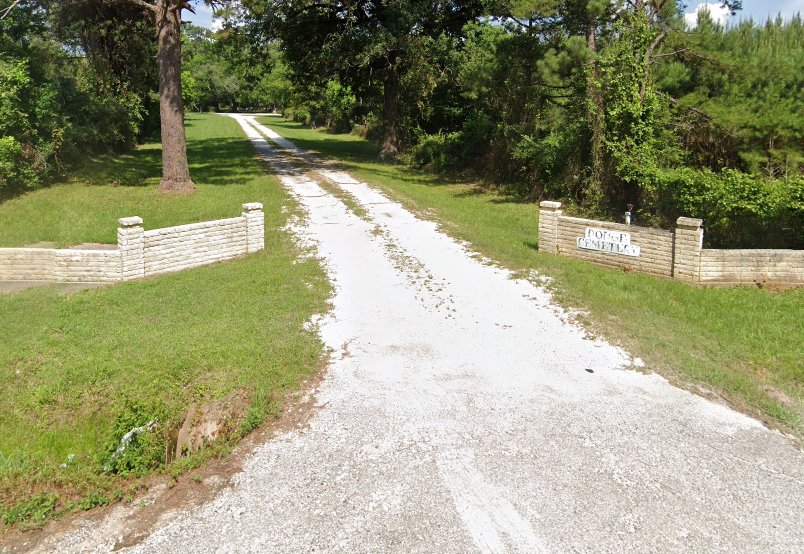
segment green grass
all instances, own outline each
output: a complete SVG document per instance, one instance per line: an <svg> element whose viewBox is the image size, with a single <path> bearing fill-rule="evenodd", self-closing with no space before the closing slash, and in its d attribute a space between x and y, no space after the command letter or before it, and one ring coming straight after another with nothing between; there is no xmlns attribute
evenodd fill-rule
<svg viewBox="0 0 804 554"><path fill-rule="evenodd" d="M397 164L378 162L376 145L353 135L334 135L275 118L265 118L261 121L301 147L340 160L344 169L384 190L410 208L440 221L447 232L470 243L473 248L504 266L517 270L536 270L553 278L552 287L560 303L587 312L582 318L587 327L644 359L650 369L656 370L682 386L699 385L715 391L738 408L799 435L804 435L804 289L776 292L749 287L731 288L701 288L677 282L600 267L583 262L538 252L538 206L489 192L470 183L452 181Z"/></svg>
<svg viewBox="0 0 804 554"><path fill-rule="evenodd" d="M253 156L237 122L230 118L216 115L189 114L187 118L188 152L192 176L199 188L198 194L183 196L157 193L154 189L161 177L161 146L157 143L146 144L127 154L114 157L106 156L89 161L64 182L0 203L0 247L15 247L42 241L51 241L60 246L85 242L116 243L117 218L136 215L141 216L147 229L240 215L241 203L252 201L272 202L265 210L273 209L286 200L284 196L265 192L268 187L275 188L276 181L263 175L257 166L249 161Z"/></svg>
<svg viewBox="0 0 804 554"><path fill-rule="evenodd" d="M243 201L262 201L266 218L266 250L234 261L160 277L146 279L64 296L51 287L0 296L0 522L31 526L66 510L90 507L118 499L131 484L131 477L104 474L102 468L123 430L157 416L162 425L129 474L136 475L162 468L166 430L178 428L190 403L237 396L244 405L242 419L230 428L232 441L278 411L285 395L320 367L322 346L316 335L302 328L312 315L326 310L330 286L317 260L301 258L293 240L281 230L287 220L282 206L293 206L282 187L255 162L253 148L233 119L212 115L188 116L188 147L191 171L199 190L193 196L167 196L154 190L160 174L159 146L149 144L122 158L101 158L85 165L79 179L28 194L0 205L0 233L6 246L46 240L64 244L88 241L114 242L117 216L142 215L147 228L238 215ZM178 466L193 467L194 461L182 460ZM113 176L125 184L110 183Z"/></svg>

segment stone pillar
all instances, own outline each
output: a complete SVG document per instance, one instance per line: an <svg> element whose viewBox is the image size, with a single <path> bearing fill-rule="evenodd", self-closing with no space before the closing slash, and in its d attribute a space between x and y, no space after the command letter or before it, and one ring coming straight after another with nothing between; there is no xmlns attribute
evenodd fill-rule
<svg viewBox="0 0 804 554"><path fill-rule="evenodd" d="M244 217L246 225L246 253L252 253L264 249L264 219L263 204L256 202L242 204L242 216Z"/></svg>
<svg viewBox="0 0 804 554"><path fill-rule="evenodd" d="M700 263L703 238L702 219L679 217L674 237L673 256L673 278L696 283L700 281Z"/></svg>
<svg viewBox="0 0 804 554"><path fill-rule="evenodd" d="M118 247L121 257L121 279L124 281L143 277L145 275L144 266L144 230L142 225L143 221L141 217L133 216L118 219Z"/></svg>
<svg viewBox="0 0 804 554"><path fill-rule="evenodd" d="M558 219L563 213L560 202L550 201L543 201L540 203L539 222L539 251L556 254L558 250Z"/></svg>

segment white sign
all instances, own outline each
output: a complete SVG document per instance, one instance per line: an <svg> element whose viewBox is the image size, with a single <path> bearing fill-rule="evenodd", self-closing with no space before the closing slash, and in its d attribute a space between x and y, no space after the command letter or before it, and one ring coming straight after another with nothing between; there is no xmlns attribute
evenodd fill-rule
<svg viewBox="0 0 804 554"><path fill-rule="evenodd" d="M585 236L576 238L576 243L579 248L608 252L629 256L636 257L640 256L640 247L637 245L632 245L630 233L591 228L586 228Z"/></svg>

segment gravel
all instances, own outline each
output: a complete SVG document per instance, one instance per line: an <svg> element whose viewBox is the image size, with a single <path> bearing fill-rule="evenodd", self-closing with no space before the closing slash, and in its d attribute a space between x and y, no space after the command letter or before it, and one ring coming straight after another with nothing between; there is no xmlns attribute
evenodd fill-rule
<svg viewBox="0 0 804 554"><path fill-rule="evenodd" d="M292 227L299 239L315 247L335 285L332 311L317 322L322 339L334 354L316 397L320 407L306 428L284 433L254 450L232 486L201 507L166 514L143 542L129 549L133 552L562 552L567 551L636 552L693 551L804 552L804 456L786 437L737 412L674 387L647 368L637 371L629 354L586 333L552 302L549 293L529 280L516 279L374 189L338 170L320 169L317 175L352 196L368 213L363 219L284 159L260 135L277 136L251 117L234 116L307 214ZM115 546L83 528L48 546L61 550L104 551Z"/></svg>

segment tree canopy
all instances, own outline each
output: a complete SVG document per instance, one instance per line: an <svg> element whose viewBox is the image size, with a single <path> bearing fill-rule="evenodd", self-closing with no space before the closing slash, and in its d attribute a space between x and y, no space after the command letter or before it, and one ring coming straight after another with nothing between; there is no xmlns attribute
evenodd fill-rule
<svg viewBox="0 0 804 554"><path fill-rule="evenodd" d="M563 199L577 213L618 217L630 204L641 223L669 226L678 215L705 216L710 223L706 236L714 244L804 245L802 234L802 72L802 27L800 17L723 28L704 10L695 29L686 28L683 13L684 3L670 0L497 0L460 2L247 0L243 31L259 43L278 45L276 63L289 90L281 104L287 116L339 130L357 129L377 139L381 154L440 171L468 173L523 197ZM741 2L721 2L733 13L741 9Z"/></svg>
<svg viewBox="0 0 804 554"><path fill-rule="evenodd" d="M327 81L335 79L346 90L361 97L371 96L381 89L382 101L382 155L394 158L400 153L403 112L400 106L404 84L415 80L417 70L438 64L439 53L460 39L464 25L482 14L483 4L481 0L394 0L368 0L356 2L319 2L311 0L273 0L265 2L247 0L243 4L251 10L252 16L268 35L281 39L285 58L296 79L304 81L311 87L324 87Z"/></svg>
<svg viewBox="0 0 804 554"><path fill-rule="evenodd" d="M244 0L228 7L226 24L217 32L183 24L181 38L172 37L172 63L162 66L152 20L143 16L156 5L172 5L178 15L189 3L176 0L24 0L2 20L0 188L6 192L43 183L79 150L125 148L161 124L165 151L183 152L183 141L172 140L164 128L179 130L182 107L199 110L281 110L289 117L339 132L359 132L376 141L381 156L437 171L463 174L526 199L561 199L576 213L617 218L631 204L637 222L669 227L679 214L705 218L710 245L804 247L804 74L804 29L800 16L724 27L703 10L694 29L685 25L682 2L671 0ZM161 88L171 93L157 115L159 68L163 67ZM732 11L740 10L740 2L723 2Z"/></svg>

